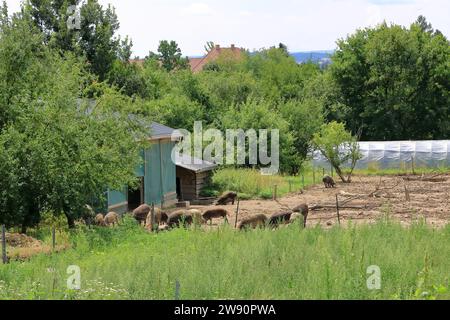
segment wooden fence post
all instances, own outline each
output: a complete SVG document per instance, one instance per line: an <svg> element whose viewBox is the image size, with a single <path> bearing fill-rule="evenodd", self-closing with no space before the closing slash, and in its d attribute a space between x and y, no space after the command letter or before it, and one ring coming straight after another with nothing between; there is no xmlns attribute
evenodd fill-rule
<svg viewBox="0 0 450 320"><path fill-rule="evenodd" d="M339 202L338 198L338 194L336 194L336 206L337 212L338 222L340 226L341 224L340 215Z"/></svg>
<svg viewBox="0 0 450 320"><path fill-rule="evenodd" d="M175 290L175 300L180 300L180 283L177 279L176 281Z"/></svg>
<svg viewBox="0 0 450 320"><path fill-rule="evenodd" d="M305 188L305 177L303 172L302 174L302 190L306 189Z"/></svg>
<svg viewBox="0 0 450 320"><path fill-rule="evenodd" d="M410 193L408 189L406 184L404 185L405 193L405 197L407 202L410 202L411 201L410 194Z"/></svg>
<svg viewBox="0 0 450 320"><path fill-rule="evenodd" d="M151 219L150 225L151 223L150 229L151 227L151 232L154 232L155 230L155 207L154 203L152 203L151 210L151 217L150 221Z"/></svg>
<svg viewBox="0 0 450 320"><path fill-rule="evenodd" d="M235 223L235 229L237 228L238 218L240 207L240 199L238 199L236 214Z"/></svg>
<svg viewBox="0 0 450 320"><path fill-rule="evenodd" d="M2 225L1 229L1 233L2 251L2 260L3 264L6 264L8 262L6 250L6 232L5 225Z"/></svg>
<svg viewBox="0 0 450 320"><path fill-rule="evenodd" d="M273 195L273 199L274 201L277 200L277 190L278 186L276 185L274 185Z"/></svg>
<svg viewBox="0 0 450 320"><path fill-rule="evenodd" d="M54 226L52 229L52 248L54 252L56 245L56 231Z"/></svg>

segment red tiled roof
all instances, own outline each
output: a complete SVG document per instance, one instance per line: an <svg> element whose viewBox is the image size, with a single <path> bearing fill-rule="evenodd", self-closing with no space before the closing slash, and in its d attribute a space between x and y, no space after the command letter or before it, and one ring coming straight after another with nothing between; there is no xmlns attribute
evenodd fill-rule
<svg viewBox="0 0 450 320"><path fill-rule="evenodd" d="M191 70L194 70L204 58L205 57L200 57L202 58L189 58L189 62Z"/></svg>
<svg viewBox="0 0 450 320"><path fill-rule="evenodd" d="M202 71L205 65L216 60L221 56L225 55L233 59L239 60L242 56L243 49L235 47L234 45L228 48L222 48L217 44L207 55L202 58L190 58L189 63L191 67L192 72L196 73Z"/></svg>
<svg viewBox="0 0 450 320"><path fill-rule="evenodd" d="M135 64L139 66L143 66L145 61L145 59L134 59L130 60L131 65L132 64Z"/></svg>

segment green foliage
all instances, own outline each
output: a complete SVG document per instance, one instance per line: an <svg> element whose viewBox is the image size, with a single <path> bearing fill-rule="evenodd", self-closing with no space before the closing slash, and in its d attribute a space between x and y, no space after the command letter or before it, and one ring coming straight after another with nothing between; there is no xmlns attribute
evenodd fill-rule
<svg viewBox="0 0 450 320"><path fill-rule="evenodd" d="M267 199L272 199L275 185L277 186L277 195L282 196L292 192L300 191L303 188L301 176L283 176L279 175L269 176L262 175L258 170L250 169L244 169L224 168L215 172L213 176L211 185L208 189L217 190L218 194L231 190L237 192L241 199L249 199L255 197ZM313 177L312 172L306 171L303 172L304 176L305 187L313 184Z"/></svg>
<svg viewBox="0 0 450 320"><path fill-rule="evenodd" d="M279 106L283 118L286 119L289 124L289 128L293 135L296 152L300 159L306 159L308 150L309 152L312 146L311 142L314 134L317 133L324 122L323 115L323 105L321 100L309 98L311 99L304 99L301 101L291 100ZM296 166L292 166L292 172L297 174L301 167L301 160Z"/></svg>
<svg viewBox="0 0 450 320"><path fill-rule="evenodd" d="M157 54L152 52L150 52L148 59L152 59L156 60L160 62L162 68L169 72L175 70L183 69L187 68L188 64L187 58L183 58L182 55L181 50L176 42L172 40L173 41L162 40L159 45Z"/></svg>
<svg viewBox="0 0 450 320"><path fill-rule="evenodd" d="M201 193L200 191L200 196L203 197L216 197L220 196L220 192L212 187L209 186L207 187L202 188Z"/></svg>
<svg viewBox="0 0 450 320"><path fill-rule="evenodd" d="M273 106L269 101L260 101L256 99L252 99L243 104L232 106L223 114L221 122L223 129L242 129L245 131L249 129L253 129L257 132L261 129L267 129L269 133L273 130L279 130L279 134L280 138L279 142L280 146L280 163L281 171L285 172L291 168L298 165L298 159L295 153L293 134L289 130L289 124ZM270 146L271 136L270 134L268 145Z"/></svg>
<svg viewBox="0 0 450 320"><path fill-rule="evenodd" d="M132 43L127 38L123 39L116 35L120 25L114 8L110 4L105 8L95 0L83 2L79 0L48 0L44 1L36 0L29 0L24 4L25 13L30 14L35 25L40 28L45 36L46 41L51 47L64 52L70 51L85 57L89 63L91 71L98 76L101 81L106 80L108 74L116 60L128 61L130 57ZM69 17L67 10L70 5L79 5L81 20L81 30L72 30L68 28L67 23Z"/></svg>
<svg viewBox="0 0 450 320"><path fill-rule="evenodd" d="M147 89L146 80L143 75L141 69L137 66L128 62L124 62L117 59L113 64L109 72L107 77L108 81L111 85L117 87L122 93L127 95L131 97L136 96L143 98L148 98L149 93Z"/></svg>
<svg viewBox="0 0 450 320"><path fill-rule="evenodd" d="M407 29L397 25L388 25L384 23L373 29L360 30L347 38L338 41L338 49L334 56L330 71L334 82L342 95L337 102L349 106L343 119L354 134L361 128L364 139L392 140L429 139L445 139L449 134L449 115L448 111L450 82L450 48L447 40L442 34L430 32L428 24L422 20Z"/></svg>
<svg viewBox="0 0 450 320"><path fill-rule="evenodd" d="M167 233L149 234L127 218L120 227L85 230L71 234L72 249L53 255L36 257L28 262L0 265L0 299L174 299L175 282L180 281L180 299L405 299L449 299L449 273L450 267L449 246L450 228L433 229L420 222L406 229L397 223L380 221L372 225L356 226L350 223L346 228L333 227L330 231L315 227L302 230L296 224L277 230L257 230L246 232L237 232L226 226L220 228L215 232L179 229ZM81 290L77 292L67 290L67 266L77 264L81 270ZM379 266L381 271L381 290L368 290L366 282L369 276L366 272L368 267L374 265Z"/></svg>
<svg viewBox="0 0 450 320"><path fill-rule="evenodd" d="M141 110L144 114L159 122L174 128L182 128L188 130L192 130L195 121L201 120L203 115L203 110L199 104L185 97L187 96L170 94L159 100L152 100L147 102L144 107L144 110Z"/></svg>
<svg viewBox="0 0 450 320"><path fill-rule="evenodd" d="M6 24L2 24L0 32L0 94L2 121L0 125L0 159L4 160L0 166L0 174L5 177L5 183L0 184L0 222L12 226L21 226L23 230L38 223L43 212L51 212L56 216L64 214L70 227L74 227L74 221L82 216L84 204L103 199L106 188L118 188L134 180L134 171L139 162L139 151L142 147L136 141L142 141L146 134L140 122L130 119L131 100L106 87L96 101L80 99L87 75L78 60L70 54L62 56L49 47L43 45L27 17L16 16Z"/></svg>
<svg viewBox="0 0 450 320"><path fill-rule="evenodd" d="M343 182L350 182L352 173L357 161L362 157L359 151L359 145L356 137L352 136L350 132L346 131L344 123L331 122L331 123L322 125L320 132L316 133L313 138L314 147L322 153L332 165ZM342 169L342 165L349 163L350 161L350 170L347 178L345 178Z"/></svg>

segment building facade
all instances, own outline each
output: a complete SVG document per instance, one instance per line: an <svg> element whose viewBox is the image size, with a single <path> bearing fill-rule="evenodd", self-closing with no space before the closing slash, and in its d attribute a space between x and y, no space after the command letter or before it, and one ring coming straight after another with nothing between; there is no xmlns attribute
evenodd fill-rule
<svg viewBox="0 0 450 320"><path fill-rule="evenodd" d="M125 185L123 190L107 190L107 205L108 211L114 211L118 213L130 212L143 203L152 204L161 207L167 207L175 205L177 201L176 170L176 166L171 157L173 147L175 146L176 141L172 141L173 129L157 123L152 123L150 140L151 145L148 149L141 151L142 165L136 169L136 177L139 181L139 187L135 190Z"/></svg>

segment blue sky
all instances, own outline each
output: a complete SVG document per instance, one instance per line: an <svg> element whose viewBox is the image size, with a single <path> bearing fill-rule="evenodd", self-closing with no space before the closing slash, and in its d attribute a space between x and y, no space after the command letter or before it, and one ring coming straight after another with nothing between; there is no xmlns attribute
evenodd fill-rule
<svg viewBox="0 0 450 320"><path fill-rule="evenodd" d="M155 51L160 39L176 40L185 55L199 55L204 53L204 45L208 40L225 46L232 44L252 50L270 46L283 42L293 51L325 50L334 49L336 39L344 37L358 28L375 25L384 20L407 26L421 14L426 16L431 23L448 37L450 33L450 0L445 0L98 0L105 5L110 3L116 8L121 24L120 34L132 36L134 44L134 54L144 56L151 50ZM16 10L19 6L19 0L6 0L11 9Z"/></svg>

